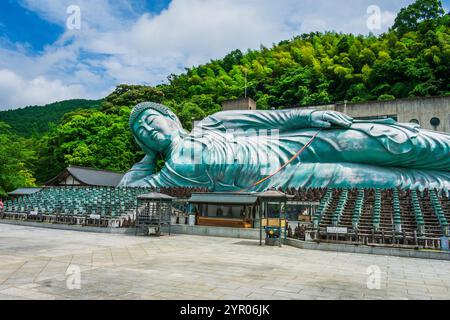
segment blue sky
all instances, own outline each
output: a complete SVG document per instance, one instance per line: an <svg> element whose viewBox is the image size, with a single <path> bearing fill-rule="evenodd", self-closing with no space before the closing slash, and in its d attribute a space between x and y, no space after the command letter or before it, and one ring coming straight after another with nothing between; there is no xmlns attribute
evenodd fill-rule
<svg viewBox="0 0 450 320"><path fill-rule="evenodd" d="M369 5L376 5L380 11L380 28L371 31L375 33L385 32L391 25L398 11L412 2L412 0L282 0L276 1L260 0L99 0L0 0L0 110L35 104L43 104L71 98L101 98L108 94L118 83L153 84L164 82L170 73L182 73L185 68L222 57L233 49L256 49L262 44L267 46L305 32L332 30L348 33L366 34L370 31L367 25ZM73 16L74 11L67 11L73 4L79 9L80 16ZM450 0L445 0L444 5L448 11L450 7ZM69 28L75 21L80 22L79 27Z"/></svg>
<svg viewBox="0 0 450 320"><path fill-rule="evenodd" d="M43 46L54 42L64 31L63 27L46 21L42 19L34 12L24 8L14 1L8 0L0 2L0 31L4 41L9 41L12 43L29 43L32 51L38 51L42 50ZM26 23L19 23L20 20Z"/></svg>
<svg viewBox="0 0 450 320"><path fill-rule="evenodd" d="M50 45L54 42L63 34L65 30L64 26L45 19L39 15L37 11L34 11L27 8L26 2L11 0L2 0L0 3L0 27L1 39L16 43L25 43L30 46L30 50L35 53L42 52L45 45ZM150 12L156 14L160 13L164 9L166 9L170 1L168 0L151 0L147 1L135 1L131 3L137 12ZM121 13L126 15L126 12ZM138 16L133 17L138 19Z"/></svg>

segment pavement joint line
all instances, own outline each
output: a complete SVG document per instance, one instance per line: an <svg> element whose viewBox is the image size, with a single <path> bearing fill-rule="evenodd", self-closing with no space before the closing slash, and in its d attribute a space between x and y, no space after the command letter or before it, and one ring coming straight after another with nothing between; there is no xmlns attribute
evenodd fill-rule
<svg viewBox="0 0 450 320"><path fill-rule="evenodd" d="M17 271L21 269L28 261L24 261L22 265L19 267L6 277L6 279L0 283L0 285L2 285L8 281L6 280L9 280L16 272L17 274Z"/></svg>
<svg viewBox="0 0 450 320"><path fill-rule="evenodd" d="M69 262L69 266L72 265L72 262L74 258L74 254L72 254Z"/></svg>
<svg viewBox="0 0 450 320"><path fill-rule="evenodd" d="M38 273L33 279L32 282L35 283L35 282L38 277L42 272L49 264L52 260L52 258L50 258L47 262L41 269Z"/></svg>
<svg viewBox="0 0 450 320"><path fill-rule="evenodd" d="M110 247L107 249L109 252L112 264L115 265L115 264L112 252L112 248Z"/></svg>
<svg viewBox="0 0 450 320"><path fill-rule="evenodd" d="M135 260L131 253L129 249L129 246L127 246L125 247L127 254L128 252L128 254L130 258L130 260L135 261Z"/></svg>

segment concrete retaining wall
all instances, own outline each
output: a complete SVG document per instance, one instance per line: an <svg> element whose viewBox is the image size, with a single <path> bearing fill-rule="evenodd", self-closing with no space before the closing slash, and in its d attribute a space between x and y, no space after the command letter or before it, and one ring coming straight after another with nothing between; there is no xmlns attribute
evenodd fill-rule
<svg viewBox="0 0 450 320"><path fill-rule="evenodd" d="M423 129L435 130L443 132L450 132L450 96L444 97L413 98L405 99L399 99L388 101L374 101L362 103L334 104L311 107L312 108L322 110L333 110L345 113L356 118L364 117L395 116L399 122L407 123L414 119L418 121ZM440 125L435 128L429 123L432 117L440 118Z"/></svg>
<svg viewBox="0 0 450 320"><path fill-rule="evenodd" d="M5 219L0 221L1 224L17 225L22 226L36 227L43 228L64 230L73 231L90 232L103 233L126 234L130 234L135 235L135 228L120 228L98 227L86 226L76 225L54 224L42 222L36 222L16 220L7 220Z"/></svg>
<svg viewBox="0 0 450 320"><path fill-rule="evenodd" d="M428 259L450 260L450 252L444 252L425 250L420 250L396 248L381 247L357 245L338 244L330 243L319 243L308 241L303 241L287 238L284 244L296 247L301 249L318 250L328 251L353 253L370 254L391 256L406 257Z"/></svg>
<svg viewBox="0 0 450 320"><path fill-rule="evenodd" d="M236 238L255 239L259 239L259 229L248 229L240 228L220 227L202 226L194 225L196 226L185 225L181 225L177 224L171 226L171 232L177 234L186 234L208 236ZM168 232L168 227L164 226L162 228L162 232Z"/></svg>
<svg viewBox="0 0 450 320"><path fill-rule="evenodd" d="M243 229L239 228L217 227L194 226L176 224L171 226L171 233L178 234L186 234L206 236L252 239L259 239L259 230L255 229ZM5 224L25 226L74 231L91 232L104 233L127 234L135 235L136 229L134 228L116 228L96 227L76 225L53 224L41 222L36 222L17 220L8 220L0 220L0 223ZM167 233L169 231L167 226L162 226L162 232Z"/></svg>

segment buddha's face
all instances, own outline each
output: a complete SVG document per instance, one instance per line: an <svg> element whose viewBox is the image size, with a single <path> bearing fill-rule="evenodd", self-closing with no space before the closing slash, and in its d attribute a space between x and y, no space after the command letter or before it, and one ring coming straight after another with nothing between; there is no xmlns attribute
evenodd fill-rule
<svg viewBox="0 0 450 320"><path fill-rule="evenodd" d="M180 130L178 122L174 120L170 117L152 109L147 109L140 114L137 120L133 125L133 132L141 147L155 151L162 152L169 146L175 135L179 134Z"/></svg>

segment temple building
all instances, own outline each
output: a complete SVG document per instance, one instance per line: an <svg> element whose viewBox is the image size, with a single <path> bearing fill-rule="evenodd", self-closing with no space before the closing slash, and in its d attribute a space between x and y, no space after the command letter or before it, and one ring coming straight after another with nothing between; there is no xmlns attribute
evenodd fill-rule
<svg viewBox="0 0 450 320"><path fill-rule="evenodd" d="M74 166L70 166L66 168L54 178L45 183L45 186L91 186L114 187L118 185L122 178L124 174L110 171L106 170L101 170L90 168Z"/></svg>

